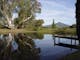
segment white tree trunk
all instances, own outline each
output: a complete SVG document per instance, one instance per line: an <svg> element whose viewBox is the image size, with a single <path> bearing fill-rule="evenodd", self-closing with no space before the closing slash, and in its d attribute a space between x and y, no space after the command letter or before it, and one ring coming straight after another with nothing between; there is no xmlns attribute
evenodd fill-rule
<svg viewBox="0 0 80 60"><path fill-rule="evenodd" d="M15 29L14 24L12 20L9 20L8 25L10 29L14 29L14 27Z"/></svg>
<svg viewBox="0 0 80 60"><path fill-rule="evenodd" d="M10 19L9 17L6 13L6 12L0 9L1 12L6 19L7 20L7 24L8 26L7 27L11 29L14 29L14 24L11 17ZM4 24L4 26L5 26L5 25Z"/></svg>

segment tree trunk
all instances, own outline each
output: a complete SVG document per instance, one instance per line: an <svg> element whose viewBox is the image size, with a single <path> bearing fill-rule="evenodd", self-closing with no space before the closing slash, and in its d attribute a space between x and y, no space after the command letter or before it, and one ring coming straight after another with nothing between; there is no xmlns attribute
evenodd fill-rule
<svg viewBox="0 0 80 60"><path fill-rule="evenodd" d="M8 28L12 29L16 28L14 26L14 23L12 19L10 18L9 17L8 24Z"/></svg>
<svg viewBox="0 0 80 60"><path fill-rule="evenodd" d="M80 0L77 0L76 7L76 19L77 25L76 23L77 27L77 33L79 41L80 39Z"/></svg>

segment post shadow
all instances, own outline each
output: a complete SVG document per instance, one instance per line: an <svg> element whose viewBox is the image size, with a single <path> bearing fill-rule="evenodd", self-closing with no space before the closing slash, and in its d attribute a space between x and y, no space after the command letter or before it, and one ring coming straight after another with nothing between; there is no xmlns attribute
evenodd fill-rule
<svg viewBox="0 0 80 60"><path fill-rule="evenodd" d="M76 5L76 23L77 33L79 41L79 46L80 44L80 0L77 0Z"/></svg>

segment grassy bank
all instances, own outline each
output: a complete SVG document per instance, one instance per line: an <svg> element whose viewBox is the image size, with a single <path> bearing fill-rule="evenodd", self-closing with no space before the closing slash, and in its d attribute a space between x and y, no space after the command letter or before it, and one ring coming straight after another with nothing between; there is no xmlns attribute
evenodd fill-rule
<svg viewBox="0 0 80 60"><path fill-rule="evenodd" d="M76 35L76 28L53 28L55 29L49 28L42 28L36 31L39 31L37 32L44 33L49 33L61 35Z"/></svg>
<svg viewBox="0 0 80 60"><path fill-rule="evenodd" d="M25 33L30 32L28 33L33 32L37 32L35 31L31 31L24 29L12 29L14 30L8 29L0 29L0 33L4 34L7 33Z"/></svg>
<svg viewBox="0 0 80 60"><path fill-rule="evenodd" d="M2 34L9 33L36 33L34 32L39 33L46 34L44 33L48 34L52 34L53 32L53 30L51 29L47 29L35 30L23 29L11 29L13 30L9 29L0 29L0 33L4 33Z"/></svg>
<svg viewBox="0 0 80 60"><path fill-rule="evenodd" d="M0 29L0 33L4 33L2 34L7 33L34 33L35 32L45 34L52 34L65 35L76 35L76 29L75 28L69 29L71 28L54 28L56 29L48 28L42 28L35 30L29 30L29 28L27 29L11 29L13 30L9 29Z"/></svg>
<svg viewBox="0 0 80 60"><path fill-rule="evenodd" d="M49 28L40 28L42 29L38 29L37 32L40 33L44 33L53 34L53 29Z"/></svg>

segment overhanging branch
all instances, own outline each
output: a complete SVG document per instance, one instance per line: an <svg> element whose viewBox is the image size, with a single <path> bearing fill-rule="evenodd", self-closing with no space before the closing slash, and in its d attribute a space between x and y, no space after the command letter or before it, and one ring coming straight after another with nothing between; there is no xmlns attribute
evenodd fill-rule
<svg viewBox="0 0 80 60"><path fill-rule="evenodd" d="M32 15L29 15L31 16L27 18L20 22L19 24L21 24L25 22L26 22L32 18Z"/></svg>

